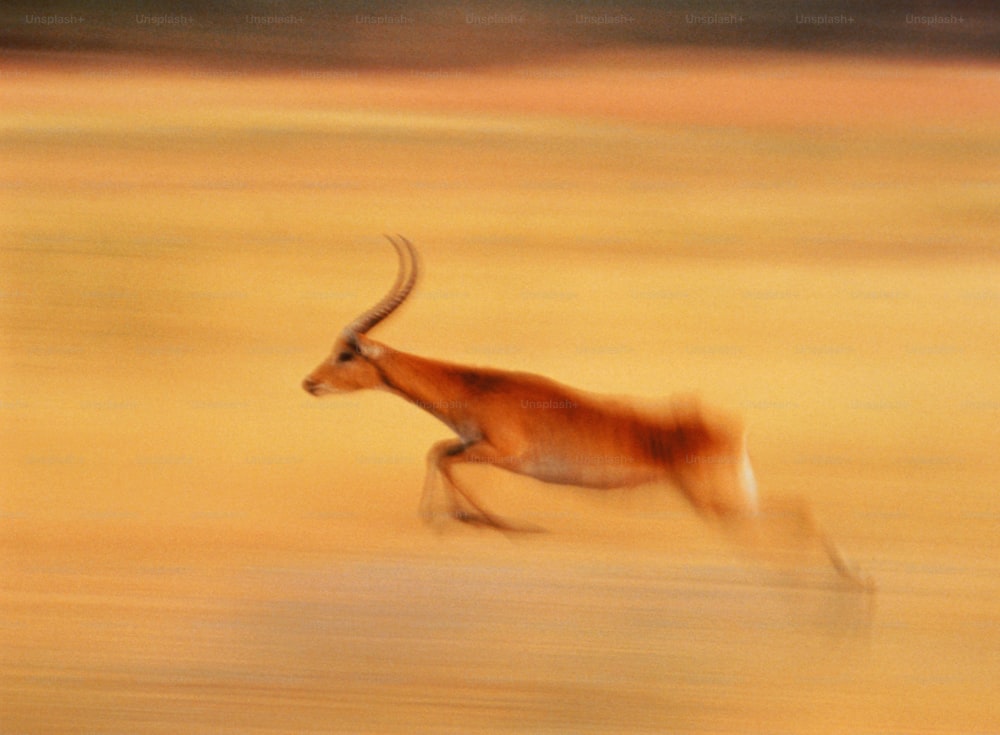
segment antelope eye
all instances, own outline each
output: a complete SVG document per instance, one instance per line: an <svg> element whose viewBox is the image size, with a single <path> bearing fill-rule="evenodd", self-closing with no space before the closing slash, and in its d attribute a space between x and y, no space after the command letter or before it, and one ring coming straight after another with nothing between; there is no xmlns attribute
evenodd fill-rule
<svg viewBox="0 0 1000 735"><path fill-rule="evenodd" d="M338 354L337 359L338 363L352 360L354 356L354 353L345 351Z"/></svg>

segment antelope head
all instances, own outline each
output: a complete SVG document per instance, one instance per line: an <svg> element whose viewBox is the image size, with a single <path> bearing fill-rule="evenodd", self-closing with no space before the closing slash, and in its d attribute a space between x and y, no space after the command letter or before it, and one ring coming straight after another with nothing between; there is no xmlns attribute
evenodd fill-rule
<svg viewBox="0 0 1000 735"><path fill-rule="evenodd" d="M372 361L384 348L366 337L367 332L386 318L402 304L414 287L418 273L416 250L412 244L400 235L397 240L387 236L399 255L399 271L394 285L380 301L360 315L343 330L334 345L330 356L312 371L302 382L303 389L316 397L334 393L339 393L381 386L382 378Z"/></svg>

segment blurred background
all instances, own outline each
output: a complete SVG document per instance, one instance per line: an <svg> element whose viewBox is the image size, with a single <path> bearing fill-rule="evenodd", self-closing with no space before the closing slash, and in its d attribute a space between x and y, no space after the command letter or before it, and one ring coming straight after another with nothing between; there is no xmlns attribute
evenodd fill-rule
<svg viewBox="0 0 1000 735"><path fill-rule="evenodd" d="M995 59L1000 35L1000 16L989 0L957 0L943 4L926 0L813 0L797 3L705 0L701 2L621 0L579 0L575 2L478 0L445 3L411 0L322 2L318 0L214 0L210 2L139 0L124 7L93 0L55 0L42 4L24 0L9 0L0 11L3 22L2 41L6 52L87 55L122 54L152 56L164 61L210 63L236 69L282 68L317 69L360 68L438 69L534 62L597 49L695 47L732 50L753 49L971 59Z"/></svg>
<svg viewBox="0 0 1000 735"><path fill-rule="evenodd" d="M656 732L987 732L1000 728L993 697L1000 682L998 285L1000 118L1000 20L990 3L603 3L322 3L276 2L4 5L0 25L0 728L2 732ZM411 301L372 335L399 349L447 360L537 372L585 389L650 398L689 392L744 417L762 495L806 498L825 527L880 586L875 596L842 588L819 553L765 561L742 554L662 487L596 494L472 467L463 475L490 509L549 530L523 539L466 527L426 528L416 516L426 450L449 430L401 400L376 392L315 400L298 386L347 323L391 285L397 263L382 232L406 234L422 252L424 275Z"/></svg>

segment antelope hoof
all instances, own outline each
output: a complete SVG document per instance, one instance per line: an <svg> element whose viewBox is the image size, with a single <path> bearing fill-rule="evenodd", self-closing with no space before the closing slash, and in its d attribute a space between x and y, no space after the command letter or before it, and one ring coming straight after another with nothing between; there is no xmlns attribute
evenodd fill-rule
<svg viewBox="0 0 1000 735"><path fill-rule="evenodd" d="M457 509L452 512L452 518L465 524L498 528L504 527L494 520L484 515L462 509Z"/></svg>
<svg viewBox="0 0 1000 735"><path fill-rule="evenodd" d="M873 577L857 568L854 568L848 579L863 592L873 593L878 589Z"/></svg>
<svg viewBox="0 0 1000 735"><path fill-rule="evenodd" d="M507 533L541 533L545 532L545 528L531 524L514 524L502 519L464 510L459 510L452 513L455 519L467 524L491 528Z"/></svg>

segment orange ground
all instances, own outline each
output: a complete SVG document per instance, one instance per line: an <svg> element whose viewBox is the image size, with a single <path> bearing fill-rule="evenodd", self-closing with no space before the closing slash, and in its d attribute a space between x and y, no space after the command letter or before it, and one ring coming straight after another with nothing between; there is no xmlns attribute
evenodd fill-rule
<svg viewBox="0 0 1000 735"><path fill-rule="evenodd" d="M1000 678L997 457L997 147L1000 107L995 68L778 55L633 54L582 58L550 66L442 75L226 75L125 66L71 70L25 66L0 76L5 228L0 233L0 514L0 730L14 732L212 732L256 727L268 732L982 732L1000 727L993 701ZM656 489L594 494L472 469L466 475L495 510L543 524L551 533L519 540L463 527L436 534L415 518L425 450L448 430L387 395L311 399L298 386L344 324L384 291L395 271L382 231L403 232L421 247L426 275L411 303L377 335L398 348L454 360L536 371L588 389L656 397L687 390L745 415L762 494L807 496L826 526L880 584L874 599L836 588L819 558L803 559L796 574L739 556L672 497Z"/></svg>

